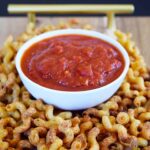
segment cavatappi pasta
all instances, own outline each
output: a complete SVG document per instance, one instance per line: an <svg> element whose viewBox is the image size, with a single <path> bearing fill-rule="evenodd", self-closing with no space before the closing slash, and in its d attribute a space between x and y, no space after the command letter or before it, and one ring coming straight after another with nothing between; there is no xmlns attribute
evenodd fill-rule
<svg viewBox="0 0 150 150"><path fill-rule="evenodd" d="M117 93L106 102L94 108L90 108L82 112L66 112L54 109L54 107L43 103L40 99L35 101L30 95L21 82L19 77L15 68L15 61L14 63L15 56L20 46L29 39L41 33L51 30L79 26L79 21L74 19L66 23L61 23L55 26L51 25L36 28L32 23L28 24L26 31L19 36L15 41L12 36L9 36L5 42L3 47L0 52L0 150L18 150L27 149L50 150L125 150L141 150L150 150L150 73L143 59L135 45L131 40L131 34L125 34L119 31L115 32L117 39L126 49L130 57L130 68L124 81ZM92 29L91 25L86 25L81 28Z"/></svg>

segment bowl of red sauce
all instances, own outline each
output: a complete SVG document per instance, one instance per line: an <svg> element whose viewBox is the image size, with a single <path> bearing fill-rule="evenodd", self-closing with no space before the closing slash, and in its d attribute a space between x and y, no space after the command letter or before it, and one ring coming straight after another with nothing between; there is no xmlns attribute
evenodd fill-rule
<svg viewBox="0 0 150 150"><path fill-rule="evenodd" d="M79 29L67 29L61 30L51 31L40 35L33 38L25 43L19 50L16 57L16 67L23 83L27 89L35 98L39 99L43 99L44 102L54 105L59 108L69 110L76 110L83 109L95 106L105 101L113 95L117 90L120 86L124 79L129 67L129 58L127 53L125 49L115 40L99 32Z"/></svg>

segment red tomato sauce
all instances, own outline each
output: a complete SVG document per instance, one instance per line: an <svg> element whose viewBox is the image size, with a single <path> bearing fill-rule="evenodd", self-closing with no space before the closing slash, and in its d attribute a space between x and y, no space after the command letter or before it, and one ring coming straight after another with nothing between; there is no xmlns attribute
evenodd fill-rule
<svg viewBox="0 0 150 150"><path fill-rule="evenodd" d="M51 38L45 39L34 44L28 48L22 57L21 63L21 67L25 75L30 79L38 84L48 88L53 89L65 91L81 91L93 89L101 87L106 85L115 80L122 72L124 68L125 64L124 59L121 53L118 49L109 43L97 38L88 36L72 34L73 35L66 35L56 36Z"/></svg>

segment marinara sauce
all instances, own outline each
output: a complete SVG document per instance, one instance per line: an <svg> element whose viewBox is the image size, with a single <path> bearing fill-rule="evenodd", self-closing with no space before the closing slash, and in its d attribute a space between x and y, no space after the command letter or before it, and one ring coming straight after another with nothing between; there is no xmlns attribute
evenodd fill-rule
<svg viewBox="0 0 150 150"><path fill-rule="evenodd" d="M108 84L117 78L123 71L125 64L124 59L121 53L118 49L109 43L98 38L82 35L71 34L67 35L56 36L51 38L45 39L34 44L28 48L22 57L21 63L21 67L25 75L30 79L38 84L48 88L53 89L65 91L80 91L93 89L101 87Z"/></svg>

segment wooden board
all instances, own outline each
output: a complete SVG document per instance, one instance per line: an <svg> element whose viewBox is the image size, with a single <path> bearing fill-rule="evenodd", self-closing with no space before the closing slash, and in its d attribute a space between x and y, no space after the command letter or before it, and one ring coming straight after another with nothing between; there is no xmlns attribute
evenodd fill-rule
<svg viewBox="0 0 150 150"><path fill-rule="evenodd" d="M146 62L149 67L150 63L150 39L149 41L150 35L150 17L117 17L116 21L117 23L117 28L124 32L131 32L133 36L133 39L136 43L145 59ZM7 36L11 34L16 37L18 35L25 30L25 29L27 22L27 18L25 17L10 17L12 18L1 17L0 20L0 47L2 47L2 45ZM106 29L106 17L75 17L78 18L82 23L82 25L88 23L93 25L95 30L102 32ZM38 24L50 24L48 23L56 24L61 21L63 21L64 22L73 17L38 17Z"/></svg>

